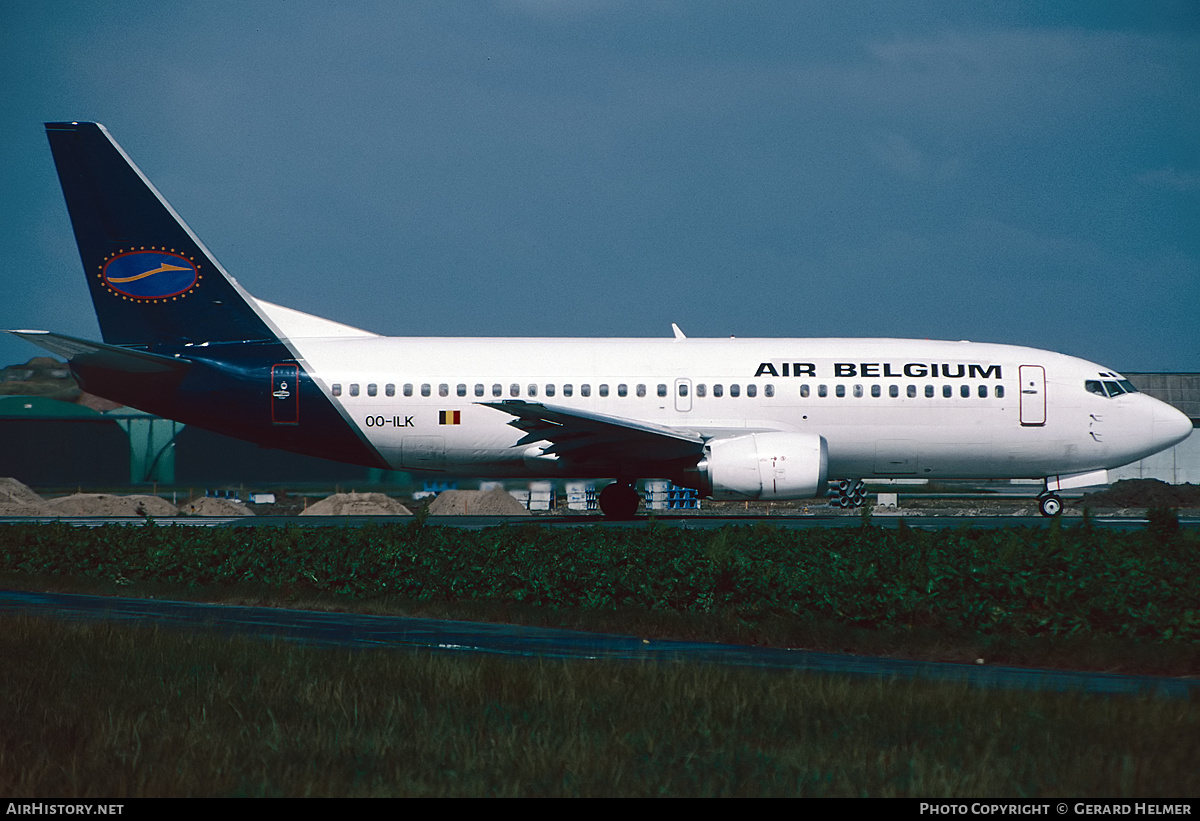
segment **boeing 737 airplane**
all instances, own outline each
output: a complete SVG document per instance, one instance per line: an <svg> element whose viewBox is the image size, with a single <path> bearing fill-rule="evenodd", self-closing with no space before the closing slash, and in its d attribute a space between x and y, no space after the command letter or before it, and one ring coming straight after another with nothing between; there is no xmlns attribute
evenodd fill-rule
<svg viewBox="0 0 1200 821"><path fill-rule="evenodd" d="M612 479L599 498L605 515L630 519L637 510L636 480L666 478L715 499L789 500L822 497L830 480L842 489L835 502L853 504L855 483L868 478L1045 479L1039 507L1048 516L1061 511L1060 490L1107 483L1107 471L1170 447L1189 435L1193 425L1181 412L1142 393L1109 367L1048 351L998 344L890 339L699 339L679 332L661 339L504 338L389 338L256 299L230 276L100 124L64 121L46 126L104 343L30 329L11 332L66 358L80 386L88 392L161 416L267 446L378 468L490 477Z"/></svg>

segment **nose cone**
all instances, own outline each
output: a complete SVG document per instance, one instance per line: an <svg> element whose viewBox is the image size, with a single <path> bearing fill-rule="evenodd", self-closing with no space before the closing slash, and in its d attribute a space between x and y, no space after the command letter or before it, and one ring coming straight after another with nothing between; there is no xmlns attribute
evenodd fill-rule
<svg viewBox="0 0 1200 821"><path fill-rule="evenodd" d="M1156 400L1156 405L1153 412L1152 430L1157 449L1162 450L1173 446L1184 440L1192 433L1193 425L1190 419L1183 413L1167 403Z"/></svg>

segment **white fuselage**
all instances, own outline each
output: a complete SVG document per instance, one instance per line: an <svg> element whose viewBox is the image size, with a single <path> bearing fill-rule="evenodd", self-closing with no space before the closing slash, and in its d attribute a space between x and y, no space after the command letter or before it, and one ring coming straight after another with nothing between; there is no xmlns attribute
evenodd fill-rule
<svg viewBox="0 0 1200 821"><path fill-rule="evenodd" d="M523 433L509 424L513 417L480 403L513 399L622 418L697 433L708 439L768 431L811 432L826 438L830 478L1026 478L1083 473L1127 464L1178 442L1190 432L1190 422L1180 412L1142 393L1101 396L1085 389L1087 380L1119 379L1119 375L1086 360L1040 350L999 344L891 339L645 339L393 338L366 336L358 338L290 340L310 374L394 469L440 470L484 476L542 476L555 474L534 445L515 446Z"/></svg>

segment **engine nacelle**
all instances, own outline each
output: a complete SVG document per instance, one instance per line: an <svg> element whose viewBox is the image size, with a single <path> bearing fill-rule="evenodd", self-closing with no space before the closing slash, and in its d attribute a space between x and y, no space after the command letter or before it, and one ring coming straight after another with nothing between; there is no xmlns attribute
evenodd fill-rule
<svg viewBox="0 0 1200 821"><path fill-rule="evenodd" d="M768 432L714 440L705 445L705 456L696 467L701 493L716 500L766 499L783 500L813 498L824 495L827 477L828 450L825 438L814 433Z"/></svg>

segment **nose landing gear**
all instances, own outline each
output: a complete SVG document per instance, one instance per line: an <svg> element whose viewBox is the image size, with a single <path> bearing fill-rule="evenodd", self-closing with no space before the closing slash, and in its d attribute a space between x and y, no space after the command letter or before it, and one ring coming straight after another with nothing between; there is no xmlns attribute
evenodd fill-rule
<svg viewBox="0 0 1200 821"><path fill-rule="evenodd" d="M1054 517L1060 515L1062 510L1062 503L1060 497L1052 493L1045 492L1038 496L1039 509L1042 515L1048 517Z"/></svg>

